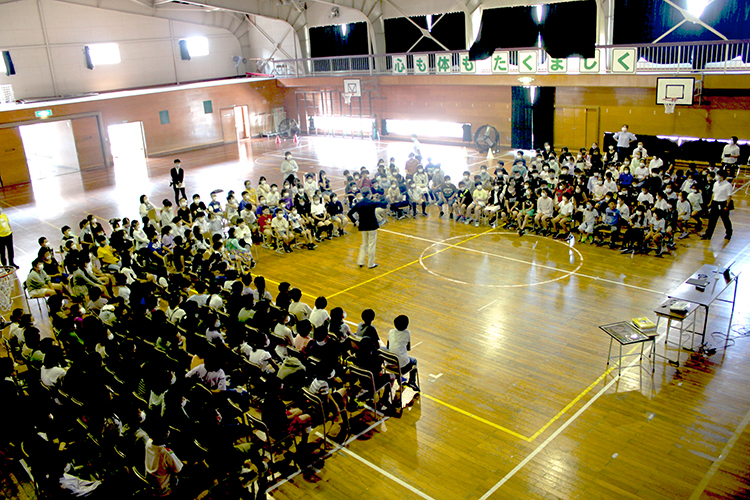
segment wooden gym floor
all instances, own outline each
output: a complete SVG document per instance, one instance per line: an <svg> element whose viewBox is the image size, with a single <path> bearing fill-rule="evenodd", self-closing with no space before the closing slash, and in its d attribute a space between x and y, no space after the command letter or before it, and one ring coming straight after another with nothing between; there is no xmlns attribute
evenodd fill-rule
<svg viewBox="0 0 750 500"><path fill-rule="evenodd" d="M609 338L596 326L644 315L656 319L653 310L673 289L704 263L726 264L736 260L734 271L750 270L750 215L747 195L737 193L733 241L724 243L721 222L710 243L693 236L679 242L676 255L630 257L608 249L576 243L573 247L552 239L439 220L436 207L429 207L429 217L388 222L378 234L378 268L370 270L356 266L359 237L353 226L346 236L321 244L317 250L281 255L261 248L256 271L275 283L286 280L301 288L310 304L318 294L328 297L330 307L342 306L355 323L364 307L377 310L376 326L384 340L395 315L407 314L411 319L413 354L419 361L422 397L401 419L391 419L335 451L319 472L292 477L269 493L275 499L428 499L579 498L584 499L747 498L750 460L748 343L747 272L741 276L731 345L725 352L723 339L709 332L726 331L730 307L718 304L710 310L708 342L719 348L717 354L705 356L683 352L680 369L657 357L653 377L648 362L627 364L621 375L606 366ZM111 217L137 216L139 195L145 193L155 202L174 197L167 180L173 157L138 162L118 161L116 167L40 180L32 186L5 189L0 200L14 228L19 275L25 276L43 233L57 246L62 224L74 225L89 212L104 222ZM242 180L267 176L270 182L280 182L279 166L285 150L292 150L303 172L325 169L339 193L343 193L343 170L367 166L372 172L377 159L394 156L402 166L411 143L302 137L300 144L256 140L179 155L186 170L187 195L199 192L205 201L213 189L242 191ZM475 172L486 159L462 148L424 144L425 155L435 158L456 181L465 168ZM664 355L663 334L656 350Z"/></svg>

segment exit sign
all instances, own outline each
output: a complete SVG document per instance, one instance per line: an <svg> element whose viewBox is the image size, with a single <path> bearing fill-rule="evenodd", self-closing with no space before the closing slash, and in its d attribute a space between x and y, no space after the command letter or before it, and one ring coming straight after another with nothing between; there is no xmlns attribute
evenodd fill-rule
<svg viewBox="0 0 750 500"><path fill-rule="evenodd" d="M47 109L45 110L39 110L35 111L35 114L37 118L46 118L52 116L52 111L51 109Z"/></svg>

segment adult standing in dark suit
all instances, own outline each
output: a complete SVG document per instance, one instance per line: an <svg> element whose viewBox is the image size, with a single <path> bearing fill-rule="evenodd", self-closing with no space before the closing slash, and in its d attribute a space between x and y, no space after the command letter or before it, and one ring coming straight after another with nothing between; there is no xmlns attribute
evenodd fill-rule
<svg viewBox="0 0 750 500"><path fill-rule="evenodd" d="M184 185L184 169L181 168L181 163L179 159L174 159L174 167L170 170L171 180L170 185L173 189L175 194L175 202L179 207L179 202L181 198L187 199L185 190Z"/></svg>
<svg viewBox="0 0 750 500"><path fill-rule="evenodd" d="M358 228L362 237L361 245L357 262L360 268L367 262L368 268L372 269L378 266L375 260L377 233L379 225L375 212L376 208L386 208L388 204L384 201L375 201L368 198L361 193L357 193L356 198L356 203L347 215L349 218ZM354 214L358 216L355 220Z"/></svg>

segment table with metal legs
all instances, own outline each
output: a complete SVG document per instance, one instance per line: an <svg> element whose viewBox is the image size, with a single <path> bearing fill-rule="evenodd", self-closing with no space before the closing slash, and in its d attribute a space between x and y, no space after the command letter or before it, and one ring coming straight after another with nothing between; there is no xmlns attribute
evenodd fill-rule
<svg viewBox="0 0 750 500"><path fill-rule="evenodd" d="M645 343L651 342L650 351L647 352L647 359L651 362L652 374L655 372L655 365L652 357L655 352L655 341L656 335L648 335L641 332L630 322L619 322L606 325L601 325L598 327L610 336L610 343L608 355L607 367L613 359L618 367L618 377L621 373L622 365L622 359L629 356L640 356L639 363L642 369L642 363ZM630 352L623 354L623 346L635 344L640 344L640 352ZM613 341L617 341L619 345L619 355L613 357L611 352L612 350Z"/></svg>

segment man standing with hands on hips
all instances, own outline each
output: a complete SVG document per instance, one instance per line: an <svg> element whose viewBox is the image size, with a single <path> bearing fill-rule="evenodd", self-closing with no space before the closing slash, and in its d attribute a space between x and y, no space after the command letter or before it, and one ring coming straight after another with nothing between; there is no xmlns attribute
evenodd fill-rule
<svg viewBox="0 0 750 500"><path fill-rule="evenodd" d="M368 268L372 269L378 266L375 260L377 233L379 226L375 212L376 208L387 208L387 202L383 201L375 201L366 197L361 193L357 193L356 198L356 203L347 215L352 222L357 226L362 236L361 244L357 262L360 268L367 262ZM355 213L359 218L354 218Z"/></svg>
<svg viewBox="0 0 750 500"><path fill-rule="evenodd" d="M635 141L637 141L637 137L628 131L628 125L624 124L621 130L613 135L613 139L617 141L618 158L618 162L623 162L626 158L630 156L630 144Z"/></svg>
<svg viewBox="0 0 750 500"><path fill-rule="evenodd" d="M717 173L712 192L712 199L709 208L709 222L705 234L700 238L703 240L710 240L713 234L718 219L721 218L725 228L725 240L730 241L733 233L732 224L728 214L733 209L732 202L732 185L727 179L727 172L722 170Z"/></svg>
<svg viewBox="0 0 750 500"><path fill-rule="evenodd" d="M180 199L183 198L187 199L185 190L184 185L184 169L181 168L181 164L179 159L174 159L174 167L170 170L171 180L170 185L173 189L175 194L175 201L176 205L179 205Z"/></svg>

